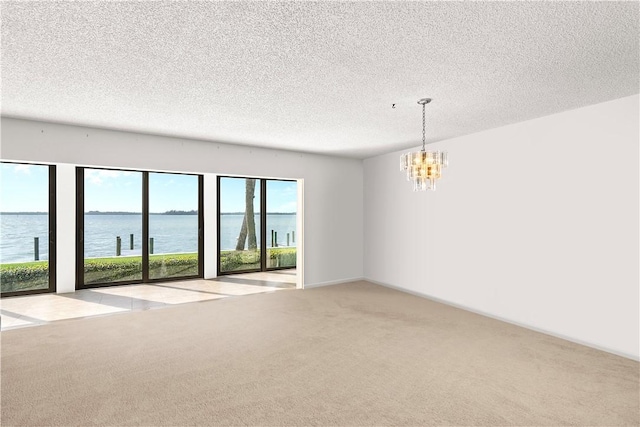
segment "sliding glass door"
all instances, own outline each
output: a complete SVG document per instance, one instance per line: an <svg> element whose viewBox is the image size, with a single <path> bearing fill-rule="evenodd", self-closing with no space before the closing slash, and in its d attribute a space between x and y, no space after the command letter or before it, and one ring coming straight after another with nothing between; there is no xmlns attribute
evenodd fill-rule
<svg viewBox="0 0 640 427"><path fill-rule="evenodd" d="M77 288L146 282L171 279L203 277L202 206L202 177L197 175L162 173L84 168L77 168Z"/></svg>
<svg viewBox="0 0 640 427"><path fill-rule="evenodd" d="M82 269L84 285L125 282L129 283L142 280L142 253L141 249L142 231L142 192L143 172L96 169L84 169L82 201L85 205L82 214L82 226L79 226L79 234L83 236Z"/></svg>
<svg viewBox="0 0 640 427"><path fill-rule="evenodd" d="M218 274L261 271L296 267L297 181L230 177L218 177Z"/></svg>
<svg viewBox="0 0 640 427"><path fill-rule="evenodd" d="M218 177L218 235L219 261L218 270L220 274L243 271L260 271L262 265L260 208L262 199L261 194L262 180L249 178Z"/></svg>
<svg viewBox="0 0 640 427"><path fill-rule="evenodd" d="M267 256L268 260L267 269L296 267L296 258L297 252L296 248L297 202L297 181L266 180L266 206Z"/></svg>
<svg viewBox="0 0 640 427"><path fill-rule="evenodd" d="M1 162L0 167L0 280L2 297L55 291L55 251L56 247L55 230L55 213L56 209L55 192L55 166Z"/></svg>
<svg viewBox="0 0 640 427"><path fill-rule="evenodd" d="M199 276L199 240L201 227L199 223L199 177L194 175L187 175L163 173L149 173L149 279L161 279L192 276Z"/></svg>

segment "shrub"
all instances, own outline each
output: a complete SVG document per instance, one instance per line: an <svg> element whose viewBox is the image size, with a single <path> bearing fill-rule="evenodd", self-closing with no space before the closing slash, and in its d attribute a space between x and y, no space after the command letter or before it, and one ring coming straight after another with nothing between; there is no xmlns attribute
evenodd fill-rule
<svg viewBox="0 0 640 427"><path fill-rule="evenodd" d="M48 287L48 276L49 278L48 261L37 262L14 264L6 264L0 265L0 288L2 292L10 292L28 289L42 289Z"/></svg>
<svg viewBox="0 0 640 427"><path fill-rule="evenodd" d="M256 269L260 268L260 252L251 250L249 251L221 251L220 265L222 271L230 271L243 270Z"/></svg>
<svg viewBox="0 0 640 427"><path fill-rule="evenodd" d="M85 283L104 283L139 279L141 275L141 267L142 259L139 255L135 257L117 257L89 259L85 260ZM0 264L0 277L1 289L2 293L29 289L42 289L48 287L48 261L43 261L11 264ZM149 262L150 273L161 271L161 276L196 275L198 270L198 258L196 253L183 254L151 255ZM220 262L223 271L228 271L258 269L260 265L260 251L222 251ZM269 257L280 260L277 265L281 267L296 267L296 248L268 248Z"/></svg>
<svg viewBox="0 0 640 427"><path fill-rule="evenodd" d="M286 266L296 266L297 258L297 256L296 251L286 251L288 252L283 252L279 254L278 253L279 262L279 266L283 267Z"/></svg>
<svg viewBox="0 0 640 427"><path fill-rule="evenodd" d="M85 283L105 283L115 281L123 281L140 279L141 275L141 257L123 257L121 258L112 258L92 259L85 261ZM191 254L178 254L156 255L151 256L149 262L149 267L150 273L159 273L158 276L167 276L165 277L196 275L198 272L198 258L196 253Z"/></svg>
<svg viewBox="0 0 640 427"><path fill-rule="evenodd" d="M85 262L85 283L105 283L115 281L135 280L140 278L142 258L138 257L119 257L88 259ZM0 264L0 275L1 289L2 293L30 289L42 289L48 287L48 262L44 261L8 264ZM172 254L168 255L151 255L149 263L150 271L161 270L163 276L196 275L198 271L198 259L197 254Z"/></svg>

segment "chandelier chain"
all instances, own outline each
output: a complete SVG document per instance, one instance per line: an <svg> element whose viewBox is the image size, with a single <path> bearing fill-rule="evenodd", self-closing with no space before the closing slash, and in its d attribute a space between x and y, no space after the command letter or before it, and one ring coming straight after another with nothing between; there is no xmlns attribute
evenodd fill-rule
<svg viewBox="0 0 640 427"><path fill-rule="evenodd" d="M422 122L423 127L422 142L422 151L425 151L426 138L425 135L426 119L425 121L425 104L423 104L422 107L423 111L422 112Z"/></svg>

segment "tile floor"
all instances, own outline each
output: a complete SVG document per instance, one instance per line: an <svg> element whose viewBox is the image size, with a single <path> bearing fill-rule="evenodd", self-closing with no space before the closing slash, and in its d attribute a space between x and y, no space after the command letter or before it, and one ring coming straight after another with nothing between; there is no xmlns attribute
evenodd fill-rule
<svg viewBox="0 0 640 427"><path fill-rule="evenodd" d="M159 283L117 286L89 289L63 294L43 294L4 298L0 300L0 328L6 330L21 327L41 325L58 320L87 317L166 307L173 305L219 299L229 297L291 289L296 289L296 269L289 269L277 271L237 274L206 280L190 280Z"/></svg>

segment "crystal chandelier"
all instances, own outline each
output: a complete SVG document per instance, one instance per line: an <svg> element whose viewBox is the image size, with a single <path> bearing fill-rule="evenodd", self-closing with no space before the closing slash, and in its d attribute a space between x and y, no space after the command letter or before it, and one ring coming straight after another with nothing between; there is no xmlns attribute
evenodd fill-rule
<svg viewBox="0 0 640 427"><path fill-rule="evenodd" d="M413 181L413 190L416 191L436 190L436 180L441 177L442 168L447 167L448 163L447 153L439 151L426 151L425 146L426 142L425 135L425 106L432 101L429 97L418 100L418 104L422 105L422 122L423 126L422 141L422 150L401 155L400 160L400 171L406 171L407 181Z"/></svg>

